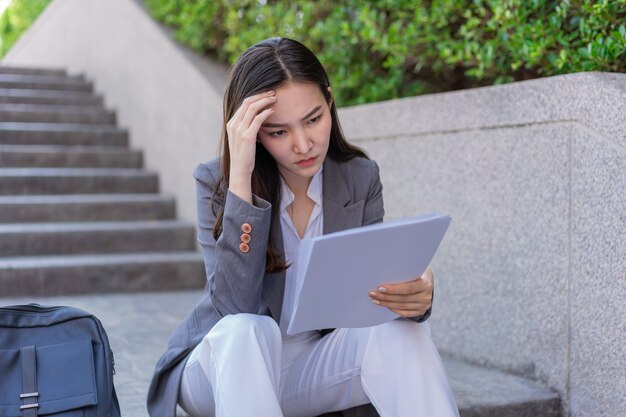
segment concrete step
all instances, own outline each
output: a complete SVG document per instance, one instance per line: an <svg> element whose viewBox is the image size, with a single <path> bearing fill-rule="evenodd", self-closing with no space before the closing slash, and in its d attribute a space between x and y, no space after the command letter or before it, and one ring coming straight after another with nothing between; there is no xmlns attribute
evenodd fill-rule
<svg viewBox="0 0 626 417"><path fill-rule="evenodd" d="M41 296L98 293L149 291L159 291L177 289L201 289L206 281L203 259L199 252L180 252L140 253L96 255L78 255L0 258L0 295L5 296Z"/></svg>
<svg viewBox="0 0 626 417"><path fill-rule="evenodd" d="M142 168L142 151L119 147L77 146L35 145L0 145L0 167L82 167L105 168Z"/></svg>
<svg viewBox="0 0 626 417"><path fill-rule="evenodd" d="M146 398L150 380L155 364L162 353L172 332L200 299L202 291L178 291L174 292L80 296L8 298L0 299L0 305L14 305L35 302L47 305L69 305L89 311L99 317L106 329L115 358L116 366L115 384L120 402L122 414L135 417L147 417ZM559 396L532 381L494 370L472 365L443 356L443 361L462 417L559 417ZM433 334L438 330L433 327Z"/></svg>
<svg viewBox="0 0 626 417"><path fill-rule="evenodd" d="M0 122L50 123L114 125L116 122L116 117L114 112L100 107L90 106L86 107L76 105L72 106L60 105L20 104L5 104L0 104Z"/></svg>
<svg viewBox="0 0 626 417"><path fill-rule="evenodd" d="M96 194L139 193L158 193L158 174L143 170L135 169L122 169L118 168L108 169L67 168L0 168L0 195L58 194Z"/></svg>
<svg viewBox="0 0 626 417"><path fill-rule="evenodd" d="M0 224L0 254L4 257L52 255L79 254L90 254L144 252L188 251L195 249L195 232L194 225L188 222L173 220L155 221L99 222L81 223L24 223Z"/></svg>
<svg viewBox="0 0 626 417"><path fill-rule="evenodd" d="M44 75L3 74L0 74L0 88L7 88L14 89L18 88L25 89L41 89L48 90L75 91L93 92L93 84L81 76L66 76Z"/></svg>
<svg viewBox="0 0 626 417"><path fill-rule="evenodd" d="M37 89L18 89L0 88L0 103L33 104L50 104L71 105L94 106L104 105L103 96L94 94L90 92L70 91L47 90Z"/></svg>
<svg viewBox="0 0 626 417"><path fill-rule="evenodd" d="M92 194L82 195L45 195L23 196L0 196L0 223L60 222L120 221L147 220L159 220L174 219L176 215L176 203L174 197L157 194Z"/></svg>
<svg viewBox="0 0 626 417"><path fill-rule="evenodd" d="M83 145L87 146L91 145L102 146L128 146L128 131L109 125L99 125L43 123L16 123L0 122L0 144L31 145L35 144L48 145Z"/></svg>
<svg viewBox="0 0 626 417"><path fill-rule="evenodd" d="M497 370L475 365L456 359L444 357L443 362L456 398L461 417L561 417L560 398L558 394L533 381Z"/></svg>
<svg viewBox="0 0 626 417"><path fill-rule="evenodd" d="M11 74L34 75L61 76L67 76L67 73L65 69L57 68L38 68L26 67L14 66L0 65L0 74Z"/></svg>

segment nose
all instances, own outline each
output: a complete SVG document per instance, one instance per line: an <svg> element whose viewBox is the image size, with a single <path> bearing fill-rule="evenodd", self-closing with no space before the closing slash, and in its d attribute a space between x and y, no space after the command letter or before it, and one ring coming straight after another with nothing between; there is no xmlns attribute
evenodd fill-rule
<svg viewBox="0 0 626 417"><path fill-rule="evenodd" d="M312 140L308 137L307 132L303 129L298 129L294 131L293 138L293 152L301 154L307 154L312 146Z"/></svg>

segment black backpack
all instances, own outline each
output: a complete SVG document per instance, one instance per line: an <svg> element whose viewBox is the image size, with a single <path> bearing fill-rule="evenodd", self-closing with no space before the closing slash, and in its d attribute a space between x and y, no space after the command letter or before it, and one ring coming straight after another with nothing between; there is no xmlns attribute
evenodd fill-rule
<svg viewBox="0 0 626 417"><path fill-rule="evenodd" d="M113 382L114 369L113 356L106 333L100 321L90 313L71 307L30 304L0 308L0 417L35 417L39 416L70 417L120 417L120 409Z"/></svg>

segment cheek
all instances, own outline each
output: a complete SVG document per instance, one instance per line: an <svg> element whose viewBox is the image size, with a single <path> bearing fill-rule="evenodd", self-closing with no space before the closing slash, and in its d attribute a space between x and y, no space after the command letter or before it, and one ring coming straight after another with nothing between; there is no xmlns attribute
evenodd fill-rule
<svg viewBox="0 0 626 417"><path fill-rule="evenodd" d="M326 143L329 142L330 138L330 134L332 126L332 123L329 117L328 119L323 122L325 123L320 124L320 135Z"/></svg>
<svg viewBox="0 0 626 417"><path fill-rule="evenodd" d="M286 153L284 142L286 141L274 140L270 139L266 138L267 139L261 139L261 144L274 159L279 158Z"/></svg>

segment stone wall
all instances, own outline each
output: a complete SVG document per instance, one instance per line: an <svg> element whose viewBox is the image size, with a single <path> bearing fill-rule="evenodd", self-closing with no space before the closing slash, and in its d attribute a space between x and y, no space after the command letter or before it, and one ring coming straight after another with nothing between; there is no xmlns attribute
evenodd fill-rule
<svg viewBox="0 0 626 417"><path fill-rule="evenodd" d="M435 342L441 350L472 362L492 366L535 379L558 391L564 400L565 414L578 417L626 415L626 179L626 74L582 73L490 87L388 101L342 109L340 117L347 137L369 151L380 164L388 220L436 210L453 215L450 229L433 263L437 279L432 325Z"/></svg>

